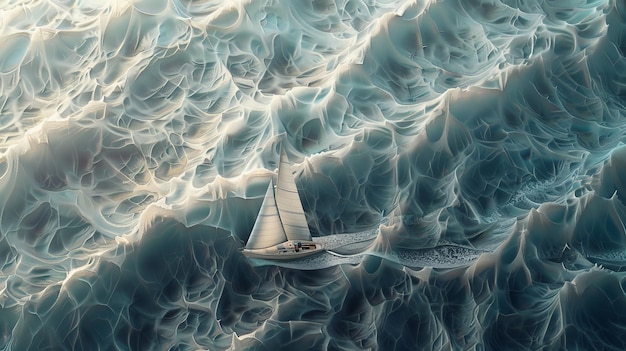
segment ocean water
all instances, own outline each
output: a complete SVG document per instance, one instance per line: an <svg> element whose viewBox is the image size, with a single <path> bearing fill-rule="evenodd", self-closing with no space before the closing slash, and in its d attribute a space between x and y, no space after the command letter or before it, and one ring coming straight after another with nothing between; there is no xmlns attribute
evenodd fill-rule
<svg viewBox="0 0 626 351"><path fill-rule="evenodd" d="M517 0L23 0L0 0L0 350L626 350L626 3L622 0L531 1ZM288 155L312 233L333 250L320 255L280 264L248 259L241 254L277 165L280 144Z"/></svg>

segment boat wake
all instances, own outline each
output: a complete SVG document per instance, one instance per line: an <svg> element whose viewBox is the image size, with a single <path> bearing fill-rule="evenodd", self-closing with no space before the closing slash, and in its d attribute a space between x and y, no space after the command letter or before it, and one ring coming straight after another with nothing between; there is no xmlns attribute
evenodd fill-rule
<svg viewBox="0 0 626 351"><path fill-rule="evenodd" d="M291 269L308 270L317 270L345 264L358 265L367 257L374 256L414 269L427 267L438 268L454 268L466 266L474 262L483 254L492 252L488 250L472 248L468 246L446 243L423 249L391 249L381 250L376 247L375 242L379 232L378 228L367 231L345 234L339 234L313 238L317 242L322 243L327 250L315 255L286 261L282 261L259 259L250 259L255 266L273 265Z"/></svg>

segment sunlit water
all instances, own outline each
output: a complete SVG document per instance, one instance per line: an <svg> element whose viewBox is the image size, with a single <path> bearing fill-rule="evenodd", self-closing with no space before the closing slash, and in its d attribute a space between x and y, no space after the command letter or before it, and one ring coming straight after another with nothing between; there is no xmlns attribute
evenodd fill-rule
<svg viewBox="0 0 626 351"><path fill-rule="evenodd" d="M282 350L422 350L625 349L626 309L626 149L622 144L626 129L626 4L622 1L480 1L252 0L0 1L0 349L9 350ZM329 251L300 260L279 263L246 259L241 253L277 165L280 142L289 157L312 233Z"/></svg>

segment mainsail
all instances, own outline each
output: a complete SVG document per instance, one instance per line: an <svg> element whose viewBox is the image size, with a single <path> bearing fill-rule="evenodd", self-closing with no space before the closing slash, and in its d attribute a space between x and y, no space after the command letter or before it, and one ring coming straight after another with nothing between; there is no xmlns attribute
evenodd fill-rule
<svg viewBox="0 0 626 351"><path fill-rule="evenodd" d="M269 185L257 219L255 223L248 241L246 245L246 249L260 249L265 248L282 243L288 240L283 227L277 209L274 193L274 183L272 179Z"/></svg>
<svg viewBox="0 0 626 351"><path fill-rule="evenodd" d="M291 166L281 145L280 152L280 161L278 171L278 176L276 194L276 201L280 218L282 222L284 232L289 240L294 240L311 241L312 239L296 185L291 172Z"/></svg>

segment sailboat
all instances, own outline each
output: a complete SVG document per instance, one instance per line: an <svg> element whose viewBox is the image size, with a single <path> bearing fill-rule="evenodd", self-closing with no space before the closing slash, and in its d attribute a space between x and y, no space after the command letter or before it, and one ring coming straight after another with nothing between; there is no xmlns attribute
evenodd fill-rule
<svg viewBox="0 0 626 351"><path fill-rule="evenodd" d="M290 169L290 164L281 144L277 181L276 187L272 178L268 186L265 197L248 241L242 252L248 257L275 260L290 260L314 254L324 250L321 244L313 241L305 216L296 185Z"/></svg>

